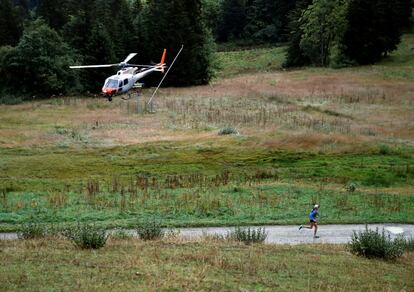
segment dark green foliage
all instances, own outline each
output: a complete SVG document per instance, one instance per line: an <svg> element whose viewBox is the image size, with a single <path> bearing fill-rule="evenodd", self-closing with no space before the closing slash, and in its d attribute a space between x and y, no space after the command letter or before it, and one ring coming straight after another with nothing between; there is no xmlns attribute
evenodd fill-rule
<svg viewBox="0 0 414 292"><path fill-rule="evenodd" d="M377 227L376 231L370 230L366 226L366 230L361 232L354 232L351 240L348 244L348 247L351 253L361 256L369 258L381 258L389 260L398 258L403 254L405 247L405 240L402 238L391 239L390 236L386 236L384 230L380 233Z"/></svg>
<svg viewBox="0 0 414 292"><path fill-rule="evenodd" d="M396 49L401 37L403 27L407 25L409 16L412 9L412 5L411 1L395 0L352 0L350 3L347 17L348 21L348 28L344 36L343 42L344 46L344 53L349 59L354 60L360 64L370 64L378 61L392 51Z"/></svg>
<svg viewBox="0 0 414 292"><path fill-rule="evenodd" d="M284 62L284 67L289 67L302 66L307 64L310 62L309 58L304 53L300 45L302 37L303 31L302 26L303 22L302 15L309 5L312 4L312 0L298 0L296 7L289 15L289 26L290 36L285 63Z"/></svg>
<svg viewBox="0 0 414 292"><path fill-rule="evenodd" d="M18 233L18 238L21 239L30 239L41 238L45 236L46 236L47 232L46 227L43 225L37 222L32 221L22 224L20 231Z"/></svg>
<svg viewBox="0 0 414 292"><path fill-rule="evenodd" d="M222 3L221 12L221 16L220 23L217 29L217 39L220 41L227 41L231 39L237 39L242 37L245 25L247 21L246 0L224 0Z"/></svg>
<svg viewBox="0 0 414 292"><path fill-rule="evenodd" d="M263 226L263 228L260 227L256 228L246 227L248 228L242 227L236 227L235 230L228 234L228 238L233 240L240 241L246 244L259 243L263 243L266 239L268 235L268 234Z"/></svg>
<svg viewBox="0 0 414 292"><path fill-rule="evenodd" d="M336 58L336 55L340 54L341 49L340 45L347 25L346 19L347 7L347 2L343 0L314 0L312 4L305 10L302 16L302 20L303 22L301 26L302 34L300 44L303 54L309 58L312 64L320 66L326 66L331 64L331 59Z"/></svg>
<svg viewBox="0 0 414 292"><path fill-rule="evenodd" d="M286 41L288 37L287 24L288 26L288 15L291 10L295 8L296 1L288 0L254 0L247 6L247 23L245 27L245 32L247 37L251 37L256 42L275 42Z"/></svg>
<svg viewBox="0 0 414 292"><path fill-rule="evenodd" d="M202 9L203 15L206 25L212 32L215 36L217 33L217 31L221 17L221 6L223 1L222 0L216 1L218 0L202 0Z"/></svg>
<svg viewBox="0 0 414 292"><path fill-rule="evenodd" d="M66 5L68 1L44 0L39 0L36 10L37 16L43 18L50 27L58 31L67 21Z"/></svg>
<svg viewBox="0 0 414 292"><path fill-rule="evenodd" d="M149 220L145 221L139 225L135 228L140 239L145 240L154 240L162 238L164 236L164 232L159 221L152 219L154 220Z"/></svg>
<svg viewBox="0 0 414 292"><path fill-rule="evenodd" d="M0 58L0 71L3 76L2 81L10 87L15 92L37 95L66 93L71 92L78 85L77 78L74 71L68 68L74 61L73 55L69 47L55 31L47 26L42 20L36 20L27 27L21 39L15 48L1 48L5 55Z"/></svg>
<svg viewBox="0 0 414 292"><path fill-rule="evenodd" d="M209 82L213 75L211 65L213 56L214 46L213 40L204 22L201 6L201 0L161 0L159 1L151 1L148 5L148 11L146 15L145 25L147 32L145 38L147 50L147 57L154 62L159 62L163 48L167 48L167 63L171 63L181 46L185 46L171 73L166 80L166 84L173 84L179 86L205 84ZM158 82L160 77L153 75Z"/></svg>
<svg viewBox="0 0 414 292"><path fill-rule="evenodd" d="M72 241L77 247L84 249L98 249L104 247L109 236L105 229L90 224L84 223L78 223L76 226L70 227L66 229L63 233L65 237Z"/></svg>
<svg viewBox="0 0 414 292"><path fill-rule="evenodd" d="M354 63L365 64L375 63L397 48L400 41L402 29L408 25L408 20L412 10L412 2L405 0L353 0L349 1L303 0L298 2L297 8L291 13L290 30L290 42L285 66L299 66L310 64L326 66L331 65L336 67Z"/></svg>
<svg viewBox="0 0 414 292"><path fill-rule="evenodd" d="M20 96L16 96L9 94L3 93L0 98L0 104L10 105L14 105L19 104L23 102L23 98Z"/></svg>
<svg viewBox="0 0 414 292"><path fill-rule="evenodd" d="M18 42L23 30L23 20L19 12L18 8L12 6L11 0L0 0L0 46L10 45L14 46Z"/></svg>
<svg viewBox="0 0 414 292"><path fill-rule="evenodd" d="M135 32L133 26L131 13L131 9L126 0L95 0L93 11L94 15L91 15L95 23L102 29L100 35L106 35L105 42L109 42L108 46L112 47L114 54L118 61L118 62L122 60L131 52L137 50L132 45L131 40ZM89 55L93 55L93 51L88 50ZM92 36L94 36L95 31L92 31ZM98 19L95 15L99 15Z"/></svg>

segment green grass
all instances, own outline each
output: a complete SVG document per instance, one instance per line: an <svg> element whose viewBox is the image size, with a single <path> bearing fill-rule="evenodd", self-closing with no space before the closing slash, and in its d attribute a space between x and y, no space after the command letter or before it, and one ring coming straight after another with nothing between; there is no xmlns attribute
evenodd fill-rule
<svg viewBox="0 0 414 292"><path fill-rule="evenodd" d="M0 148L1 163L0 170L3 174L0 181L0 189L11 185L15 190L26 191L46 191L56 188L68 187L72 190L89 179L110 180L115 176L127 179L143 173L163 179L168 175L183 175L202 174L208 176L218 175L226 170L237 176L262 170L274 170L280 179L322 181L345 183L351 180L366 186L382 187L412 185L414 181L414 152L409 148L400 148L388 147L385 154L381 147L367 148L366 152L359 152L334 154L316 153L301 151L275 150L262 147L250 147L243 141L232 140L221 144L212 145L207 142L203 145L195 146L191 143L170 142L154 143L138 146L129 146L109 148L71 148L67 149L51 148L18 148L8 149Z"/></svg>
<svg viewBox="0 0 414 292"><path fill-rule="evenodd" d="M266 48L248 49L239 51L217 52L217 62L220 66L217 74L219 78L231 77L235 75L250 74L261 72L266 72L280 70L285 59L286 47L282 46L280 47ZM377 64L370 66L362 66L338 69L324 68L305 68L304 75L308 71L309 74L315 73L332 72L355 72L361 74L367 74L385 79L393 78L403 80L414 80L414 55L413 51L414 45L414 33L407 33L402 36L401 42L397 50L393 52L386 58Z"/></svg>
<svg viewBox="0 0 414 292"><path fill-rule="evenodd" d="M184 143L157 143L138 146L107 148L58 149L45 148L23 149L0 149L2 160L1 168L3 175L0 186L0 230L17 230L21 224L35 219L45 223L68 223L76 221L98 222L105 227L129 227L140 221L156 217L171 226L191 226L253 224L283 224L303 222L311 205L317 202L325 207L323 223L342 223L391 222L414 223L414 192L401 196L393 195L386 192L386 187L401 187L408 190L414 183L414 156L408 149L374 148L370 152L331 154L286 151L257 147L246 147L243 143L230 145L202 147ZM350 180L358 186L355 193L345 193L345 187ZM329 190L325 188L332 184L344 186L340 189ZM99 191L88 189L88 183L99 185ZM358 191L361 187L372 189L368 192ZM147 183L139 180L143 177L148 177ZM377 188L385 189L378 193Z"/></svg>
<svg viewBox="0 0 414 292"><path fill-rule="evenodd" d="M351 255L343 246L318 245L300 246L247 245L235 243L207 241L185 243L177 240L167 240L152 242L145 242L133 239L127 240L112 240L103 248L97 251L80 250L67 241L49 239L29 241L0 241L0 290L8 291L45 290L125 290L162 291L189 290L193 291L208 290L221 291L225 290L272 291L346 290L351 291L399 291L403 290L410 291L414 289L414 281L412 275L414 268L414 253L408 253L396 261L370 260Z"/></svg>
<svg viewBox="0 0 414 292"><path fill-rule="evenodd" d="M274 48L264 48L226 52L217 52L217 63L219 64L220 68L218 72L218 77L222 78L234 76L234 75L274 71L280 69L285 57L285 47L276 47Z"/></svg>
<svg viewBox="0 0 414 292"><path fill-rule="evenodd" d="M103 190L97 194L68 192L21 192L9 193L6 198L2 198L0 208L0 230L5 231L17 230L21 224L35 220L39 222L62 225L71 224L77 221L88 222L96 222L100 225L108 228L121 227L130 227L154 218L161 221L166 226L210 226L278 224L297 224L305 222L310 209L316 203L321 204L321 220L322 224L335 223L382 223L391 222L414 223L414 194L401 196L385 193L349 192L337 190L326 190L302 186L261 182L260 184L231 184L224 186L217 186L172 189L168 188L139 190L131 192L125 191L123 195L119 192L109 192L107 187L100 186Z"/></svg>

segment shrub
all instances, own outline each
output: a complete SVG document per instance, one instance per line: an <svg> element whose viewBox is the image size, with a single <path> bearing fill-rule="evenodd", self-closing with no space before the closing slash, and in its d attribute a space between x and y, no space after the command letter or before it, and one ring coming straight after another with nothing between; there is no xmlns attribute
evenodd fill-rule
<svg viewBox="0 0 414 292"><path fill-rule="evenodd" d="M355 192L356 190L356 184L352 182L349 182L346 186L346 190L351 193Z"/></svg>
<svg viewBox="0 0 414 292"><path fill-rule="evenodd" d="M64 231L64 235L69 239L77 246L83 249L97 249L101 248L105 245L107 240L109 236L105 229L98 227L95 225L78 223L77 226L69 227Z"/></svg>
<svg viewBox="0 0 414 292"><path fill-rule="evenodd" d="M219 133L217 134L220 135L230 135L235 134L233 135L238 135L239 133L237 129L232 127L228 127L220 129Z"/></svg>
<svg viewBox="0 0 414 292"><path fill-rule="evenodd" d="M392 151L391 150L390 146L386 144L380 144L379 147L379 154L383 155L387 155L391 154Z"/></svg>
<svg viewBox="0 0 414 292"><path fill-rule="evenodd" d="M264 227L254 228L246 227L248 228L236 227L234 231L230 232L227 237L234 240L243 242L246 244L259 243L263 243L269 234L266 232Z"/></svg>
<svg viewBox="0 0 414 292"><path fill-rule="evenodd" d="M138 235L140 239L145 240L153 240L161 238L164 236L164 232L162 229L161 224L159 221L153 220L149 220L137 226L136 229Z"/></svg>
<svg viewBox="0 0 414 292"><path fill-rule="evenodd" d="M47 232L46 227L36 222L30 222L22 224L21 228L17 235L19 239L30 239L41 238L45 236L46 236Z"/></svg>
<svg viewBox="0 0 414 292"><path fill-rule="evenodd" d="M358 232L354 232L351 240L348 244L349 251L354 254L365 257L370 258L396 259L402 255L406 246L406 241L402 238L397 238L393 240L388 236L390 235L386 236L384 230L380 233L377 228L376 230L370 230L366 227L365 231Z"/></svg>
<svg viewBox="0 0 414 292"><path fill-rule="evenodd" d="M22 103L23 101L22 97L18 96L15 96L6 94L2 94L2 96L0 96L0 104L9 105L14 105Z"/></svg>
<svg viewBox="0 0 414 292"><path fill-rule="evenodd" d="M405 239L405 250L408 251L414 251L414 238L413 237Z"/></svg>

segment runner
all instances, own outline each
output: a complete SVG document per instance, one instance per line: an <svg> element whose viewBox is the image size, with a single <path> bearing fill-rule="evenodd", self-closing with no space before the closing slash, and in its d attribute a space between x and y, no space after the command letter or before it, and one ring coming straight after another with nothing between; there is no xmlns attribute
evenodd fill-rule
<svg viewBox="0 0 414 292"><path fill-rule="evenodd" d="M317 203L309 214L310 224L305 226L301 225L299 226L299 230L301 230L302 228L313 229L314 227L314 238L318 238L320 237L316 235L318 228L318 226L316 217L319 215L318 211L320 206Z"/></svg>

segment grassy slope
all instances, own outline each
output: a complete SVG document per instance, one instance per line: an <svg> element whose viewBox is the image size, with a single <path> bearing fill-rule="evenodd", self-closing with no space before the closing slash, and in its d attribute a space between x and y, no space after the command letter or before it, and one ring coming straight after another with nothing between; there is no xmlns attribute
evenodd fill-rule
<svg viewBox="0 0 414 292"><path fill-rule="evenodd" d="M193 291L206 290L305 290L390 291L413 290L414 253L408 253L395 262L363 259L350 255L343 246L278 246L260 245L248 246L231 243L203 242L189 243L168 240L157 242L144 242L136 240L113 240L104 248L98 251L78 250L68 242L59 240L38 240L34 241L0 241L0 290L90 290L189 290Z"/></svg>
<svg viewBox="0 0 414 292"><path fill-rule="evenodd" d="M381 64L340 70L313 68L273 75L259 73L278 68L282 59L282 49L264 49L218 54L223 66L220 77L252 72L256 73L215 82L213 88L165 89L160 100L160 114L140 116L130 114L130 103L109 104L103 101L71 99L59 99L16 106L0 106L0 192L0 230L18 229L16 224L36 218L46 222L65 222L77 219L99 221L106 225L128 225L153 215L161 216L170 225L213 225L244 223L300 223L313 202L320 202L329 210L324 222L376 222L380 221L413 222L414 153L410 118L412 111L411 81L413 74L411 47L414 40L414 35L406 35L400 49ZM171 175L185 180L199 175L210 182L173 190L164 183ZM159 182L148 191L127 191L131 178L136 184L136 175L144 173ZM238 124L244 135L234 137L217 137L217 128L229 124ZM230 180L226 186L217 187L212 179L226 171L230 171ZM101 192L91 197L86 188L87 181L99 181ZM355 195L344 192L343 186L349 182L356 182L358 191ZM114 177L120 180L126 193L123 200L119 188L112 193ZM345 101L355 97L364 101ZM232 88L234 82L242 88Z"/></svg>

